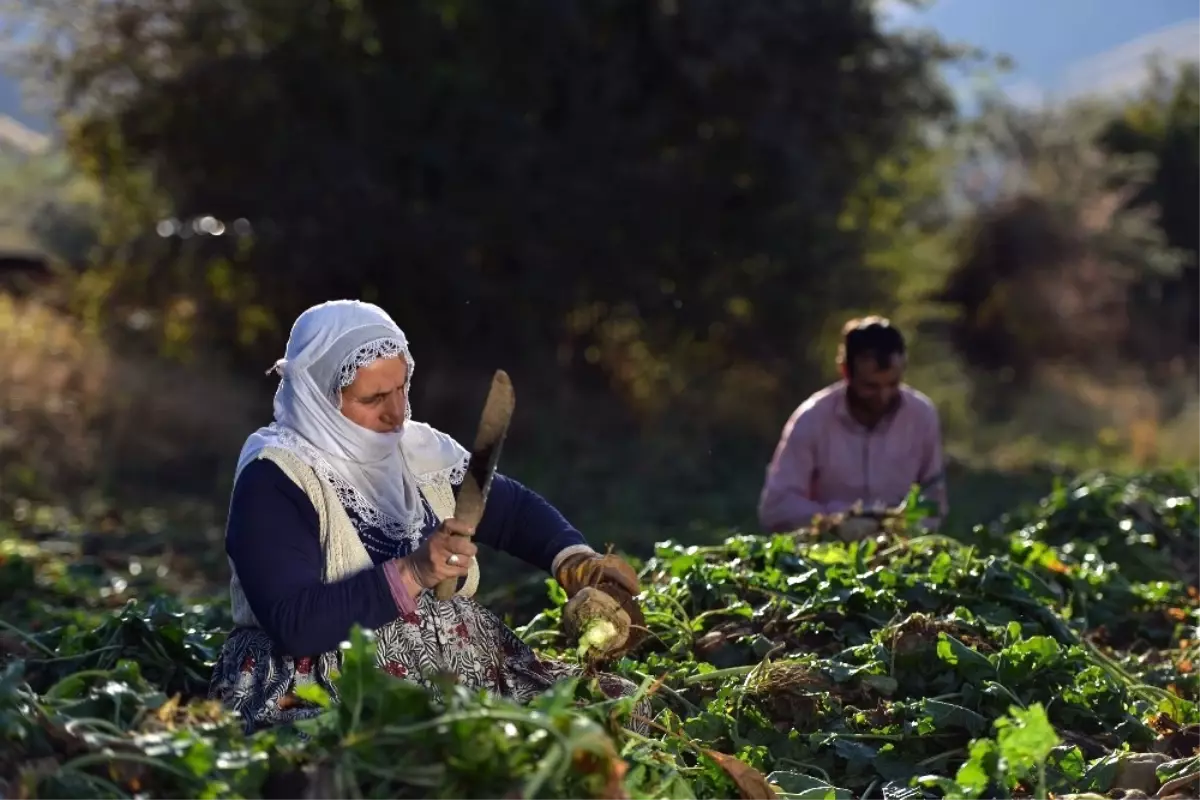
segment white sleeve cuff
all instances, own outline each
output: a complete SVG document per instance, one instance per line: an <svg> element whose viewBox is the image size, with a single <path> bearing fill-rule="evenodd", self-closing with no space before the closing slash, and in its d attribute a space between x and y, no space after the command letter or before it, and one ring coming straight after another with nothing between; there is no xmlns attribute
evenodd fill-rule
<svg viewBox="0 0 1200 800"><path fill-rule="evenodd" d="M551 565L551 575L556 576L562 563L569 558L581 554L598 555L593 548L585 544L568 546L560 551L554 558Z"/></svg>

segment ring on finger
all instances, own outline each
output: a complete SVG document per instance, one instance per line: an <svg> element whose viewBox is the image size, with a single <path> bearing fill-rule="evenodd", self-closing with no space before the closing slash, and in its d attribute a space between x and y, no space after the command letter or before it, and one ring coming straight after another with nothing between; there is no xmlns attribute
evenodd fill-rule
<svg viewBox="0 0 1200 800"><path fill-rule="evenodd" d="M456 566L459 564L460 560L459 556L456 554L451 554L447 559L447 564L451 566Z"/></svg>

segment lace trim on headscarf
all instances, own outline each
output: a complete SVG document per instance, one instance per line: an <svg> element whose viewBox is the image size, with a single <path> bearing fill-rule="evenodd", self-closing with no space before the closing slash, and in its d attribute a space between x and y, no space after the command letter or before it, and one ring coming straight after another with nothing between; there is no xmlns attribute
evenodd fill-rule
<svg viewBox="0 0 1200 800"><path fill-rule="evenodd" d="M404 358L407 365L407 373L405 389L405 421L411 420L411 406L409 395L415 364L406 345L394 338L382 338L362 344L346 358L339 367L333 400L340 409L341 390L352 384L357 376L358 370L373 363L380 358ZM418 484L424 486L447 480L454 486L460 485L465 475L469 456L465 456L461 462L431 473L416 476Z"/></svg>
<svg viewBox="0 0 1200 800"><path fill-rule="evenodd" d="M349 354L340 366L330 396L336 407L341 408L341 390L351 385L356 378L358 370L373 363L377 360L383 358L393 359L403 357L407 363L408 371L405 388L406 402L406 420L412 417L407 401L408 388L411 384L414 363L406 347L398 339L382 338L365 343Z"/></svg>

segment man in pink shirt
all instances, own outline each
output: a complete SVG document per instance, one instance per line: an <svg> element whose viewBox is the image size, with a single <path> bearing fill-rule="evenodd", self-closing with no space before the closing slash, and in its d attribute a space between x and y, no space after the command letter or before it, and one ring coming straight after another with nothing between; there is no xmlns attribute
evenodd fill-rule
<svg viewBox="0 0 1200 800"><path fill-rule="evenodd" d="M882 317L869 317L846 323L837 360L844 379L815 393L796 409L785 426L769 466L758 509L760 524L768 532L792 531L807 525L814 516L843 512L860 500L864 509L895 508L905 499L913 484L930 484L926 491L938 504L943 518L948 508L944 481L939 417L935 406L924 394L902 383L907 351L902 333Z"/></svg>

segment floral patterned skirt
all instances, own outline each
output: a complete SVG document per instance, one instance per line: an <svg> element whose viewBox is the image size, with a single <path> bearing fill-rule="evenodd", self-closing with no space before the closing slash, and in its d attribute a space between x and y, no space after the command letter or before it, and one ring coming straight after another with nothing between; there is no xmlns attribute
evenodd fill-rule
<svg viewBox="0 0 1200 800"><path fill-rule="evenodd" d="M378 665L389 673L432 689L437 674L455 673L461 685L524 703L551 687L557 681L581 674L580 666L542 659L492 612L467 597L440 602L429 591L418 598L417 613L403 617L375 631ZM296 697L295 688L315 682L337 699L331 676L340 666L340 651L331 651L315 657L296 658L278 654L270 638L259 628L235 628L223 647L210 684L210 696L242 715L247 732L318 715L321 709ZM601 689L610 699L632 695L638 686L623 678L608 673L596 676ZM644 726L634 721L629 728L640 731ZM648 709L638 708L638 716L648 716Z"/></svg>

